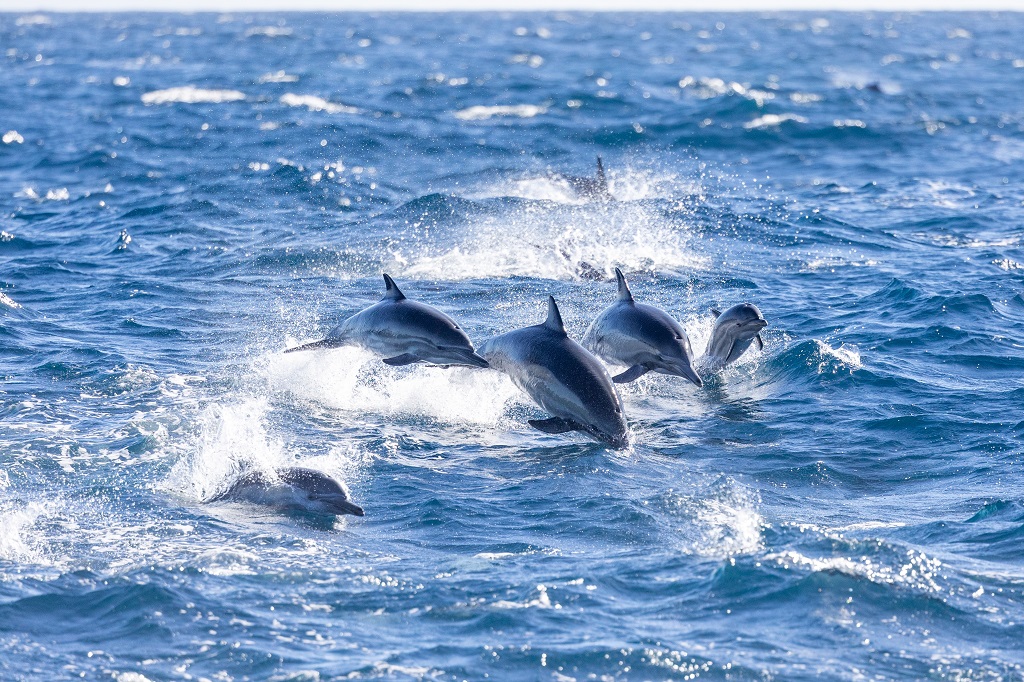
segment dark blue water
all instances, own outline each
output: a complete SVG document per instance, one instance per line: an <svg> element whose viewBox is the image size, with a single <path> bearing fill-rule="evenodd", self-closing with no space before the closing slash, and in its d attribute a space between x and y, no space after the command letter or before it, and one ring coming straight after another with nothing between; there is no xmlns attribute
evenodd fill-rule
<svg viewBox="0 0 1024 682"><path fill-rule="evenodd" d="M1024 674L1024 50L1022 14L436 15L1 15L0 25L0 678L156 680L498 679L505 680L861 679L1020 680ZM753 301L770 321L764 352L752 352L703 387L655 374L621 389L634 445L618 453L576 435L546 436L524 423L544 416L499 373L390 366L357 349L282 356L284 347L315 338L383 293L382 270L395 275L406 294L453 314L475 341L543 319L546 294L555 294L574 337L614 298L613 267L625 269L638 299L670 310L702 350L712 327L711 307ZM297 462L341 478L367 515L330 520L291 516L244 504L203 504L242 470ZM592 174L595 155L603 155L616 203L586 203L553 173Z"/></svg>

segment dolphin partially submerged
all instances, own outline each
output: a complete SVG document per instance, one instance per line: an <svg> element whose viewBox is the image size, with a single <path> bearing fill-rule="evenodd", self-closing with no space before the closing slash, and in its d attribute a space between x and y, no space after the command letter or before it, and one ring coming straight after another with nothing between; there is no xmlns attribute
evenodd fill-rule
<svg viewBox="0 0 1024 682"><path fill-rule="evenodd" d="M597 358L567 336L555 299L549 296L547 320L542 324L519 329L491 338L481 346L480 352L492 368L506 373L515 384L554 417L542 420L528 420L531 426L546 433L556 434L579 430L615 448L625 448L628 444L628 429L624 416L621 401L607 372Z"/></svg>
<svg viewBox="0 0 1024 682"><path fill-rule="evenodd" d="M299 511L327 515L349 514L363 516L363 509L349 501L346 492L336 480L318 471L301 467L278 468L272 472L252 471L244 474L227 489L207 501L241 501L273 507L285 511Z"/></svg>
<svg viewBox="0 0 1024 682"><path fill-rule="evenodd" d="M713 371L721 369L738 359L752 344L756 344L758 350L762 350L764 345L760 333L768 324L758 308L749 302L732 306L723 313L716 309L711 309L716 319L705 353L700 362Z"/></svg>
<svg viewBox="0 0 1024 682"><path fill-rule="evenodd" d="M569 186L578 197L589 200L614 201L613 197L609 190L601 157L597 156L597 170L595 178L574 176L561 173L553 173L552 177L562 180Z"/></svg>
<svg viewBox="0 0 1024 682"><path fill-rule="evenodd" d="M286 353L324 348L332 348L349 345L361 346L384 357L383 362L389 365L398 366L421 362L444 366L456 365L488 367L486 360L476 353L470 339L454 320L432 306L407 299L389 275L383 274L387 291L379 302L350 317L336 327L323 339L285 350Z"/></svg>
<svg viewBox="0 0 1024 682"><path fill-rule="evenodd" d="M628 383L651 371L683 377L701 387L703 382L692 367L693 351L686 332L678 322L660 308L635 302L627 282L620 269L616 267L615 272L618 284L618 300L606 309L593 321L583 338L583 346L610 364L628 366L626 370L612 378L615 383Z"/></svg>

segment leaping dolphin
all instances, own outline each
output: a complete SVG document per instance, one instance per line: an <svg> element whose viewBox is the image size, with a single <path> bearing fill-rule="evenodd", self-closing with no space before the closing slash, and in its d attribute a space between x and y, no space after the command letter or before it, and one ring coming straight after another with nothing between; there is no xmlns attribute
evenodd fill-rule
<svg viewBox="0 0 1024 682"><path fill-rule="evenodd" d="M286 350L290 352L354 345L360 346L383 356L385 365L399 366L420 362L430 363L443 366L456 365L487 367L487 362L477 353L465 332L449 317L432 306L407 299L389 275L383 274L387 292L379 302L353 315L329 332L326 338Z"/></svg>
<svg viewBox="0 0 1024 682"><path fill-rule="evenodd" d="M349 514L363 516L364 512L362 508L348 501L347 493L336 480L318 471L300 467L279 468L272 472L254 471L244 474L227 489L207 501L242 501L269 506L286 511L302 511L327 515Z"/></svg>
<svg viewBox="0 0 1024 682"><path fill-rule="evenodd" d="M614 201L614 198L610 192L603 167L601 156L597 156L597 170L595 178L574 176L561 173L553 173L551 176L564 180L578 197L589 200Z"/></svg>
<svg viewBox="0 0 1024 682"><path fill-rule="evenodd" d="M480 352L492 368L506 373L515 384L554 417L542 420L528 420L531 426L546 433L556 434L573 431L581 431L618 449L628 446L628 429L624 416L621 401L607 372L597 358L567 336L555 299L549 295L547 319L543 324L522 328L491 338L481 346Z"/></svg>
<svg viewBox="0 0 1024 682"><path fill-rule="evenodd" d="M763 350L763 342L760 333L768 324L757 307L749 302L733 306L723 313L716 309L711 309L716 318L705 354L700 360L712 370L719 370L737 360L754 342L759 350Z"/></svg>
<svg viewBox="0 0 1024 682"><path fill-rule="evenodd" d="M618 284L618 300L606 309L593 321L583 338L583 346L610 364L624 365L629 368L612 378L615 383L628 383L651 371L683 377L702 387L702 381L692 367L693 351L685 330L676 320L657 307L635 302L625 278L619 268L614 268Z"/></svg>

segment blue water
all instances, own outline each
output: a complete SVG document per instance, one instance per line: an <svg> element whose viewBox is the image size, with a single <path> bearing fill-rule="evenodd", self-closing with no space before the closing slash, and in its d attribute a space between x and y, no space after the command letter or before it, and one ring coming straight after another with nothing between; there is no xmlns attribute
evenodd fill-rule
<svg viewBox="0 0 1024 682"><path fill-rule="evenodd" d="M1024 141L1024 14L0 15L0 679L162 680L497 679L505 680L862 679L1021 680L1024 671ZM359 349L282 355L380 297L387 270L410 296L451 313L475 340L543 320L546 294L555 294L574 338L614 298L613 267L625 269L636 298L671 311L702 350L712 327L711 307L753 301L769 320L764 345L699 388L677 378L651 374L621 389L634 445L618 453L577 435L544 435L524 422L545 416L500 373L467 369L389 368ZM323 520L243 504L203 503L242 471L297 462L340 478L367 516ZM604 158L615 203L581 202L554 173L592 174L596 154Z"/></svg>

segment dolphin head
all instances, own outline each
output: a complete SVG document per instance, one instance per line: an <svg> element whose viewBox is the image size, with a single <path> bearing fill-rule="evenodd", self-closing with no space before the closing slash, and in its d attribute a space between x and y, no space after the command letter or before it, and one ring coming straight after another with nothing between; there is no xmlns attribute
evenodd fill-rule
<svg viewBox="0 0 1024 682"><path fill-rule="evenodd" d="M724 327L731 326L738 340L751 340L766 327L767 323L760 311L754 304L744 303L732 307L719 317L717 325Z"/></svg>
<svg viewBox="0 0 1024 682"><path fill-rule="evenodd" d="M346 492L336 480L320 472L310 469L293 467L279 470L277 473L282 482L292 486L298 496L305 498L304 505L308 510L326 514L340 515L349 514L360 516L364 515L362 508L350 502Z"/></svg>

